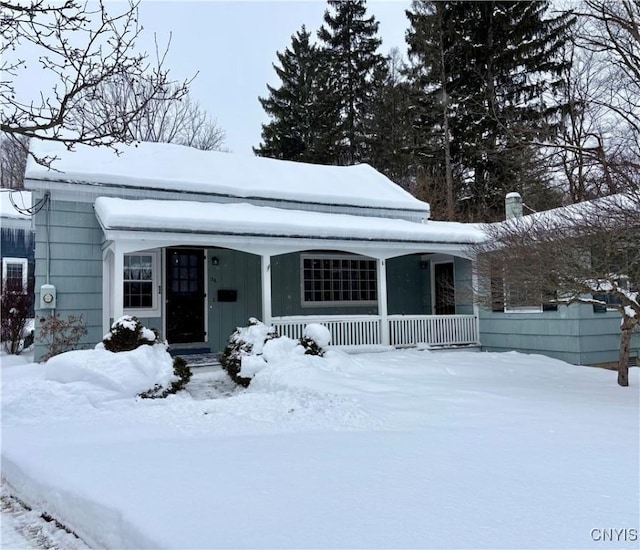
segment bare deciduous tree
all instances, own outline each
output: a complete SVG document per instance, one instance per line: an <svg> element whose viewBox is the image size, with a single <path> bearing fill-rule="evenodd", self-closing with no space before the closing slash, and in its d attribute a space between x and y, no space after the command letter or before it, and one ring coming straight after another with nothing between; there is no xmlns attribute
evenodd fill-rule
<svg viewBox="0 0 640 550"><path fill-rule="evenodd" d="M575 49L571 52L574 57L574 65L567 77L570 110L567 114L570 125L568 129L575 141L568 139L566 151L572 152L574 163L599 167L600 177L593 180L601 194L612 193L629 189L638 189L638 174L640 170L640 0L585 0L577 12L581 24L576 27L573 39Z"/></svg>
<svg viewBox="0 0 640 550"><path fill-rule="evenodd" d="M159 93L151 100L147 102L150 92L148 82L132 80L126 76L106 83L101 91L100 99L92 108L102 117L108 116L108 112L117 112L119 117L121 111L135 111L139 114L128 126L129 140L156 142L175 143L205 150L223 150L225 136L224 132L199 104L187 94L179 99L175 97L179 92L174 85Z"/></svg>
<svg viewBox="0 0 640 550"><path fill-rule="evenodd" d="M618 384L627 386L631 335L640 322L640 196L636 194L617 195L485 226L487 241L475 247L477 277L483 282L477 290L477 298L483 307L491 308L498 301L518 300L520 305L533 305L551 301L558 303L590 303L617 309L621 316L621 338L618 368ZM597 296L610 297L604 301Z"/></svg>
<svg viewBox="0 0 640 550"><path fill-rule="evenodd" d="M163 67L164 55L156 51L156 61L151 61L146 53L135 53L135 40L140 36L136 3L129 2L120 13L110 14L102 0L96 3L68 0L57 2L46 0L15 1L1 1L0 34L1 38L0 53L0 91L3 113L0 129L8 135L62 142L69 148L78 143L94 146L113 146L117 143L132 141L129 127L138 117L147 104L157 99L177 99L185 95L187 82L171 86L167 71ZM124 75L133 82L144 83L144 96L137 98L136 104L118 110L117 115L100 111L107 83L121 79ZM34 86L24 86L25 82L33 82L34 73L38 78L37 95L32 94ZM39 162L49 166L53 158L37 158Z"/></svg>
<svg viewBox="0 0 640 550"><path fill-rule="evenodd" d="M25 169L27 160L27 139L21 136L0 135L0 187L16 189L22 189Z"/></svg>
<svg viewBox="0 0 640 550"><path fill-rule="evenodd" d="M579 15L588 22L578 39L578 44L591 51L604 54L608 62L606 69L610 85L609 90L610 94L606 106L614 110L640 133L640 0L584 0L584 10L579 10Z"/></svg>

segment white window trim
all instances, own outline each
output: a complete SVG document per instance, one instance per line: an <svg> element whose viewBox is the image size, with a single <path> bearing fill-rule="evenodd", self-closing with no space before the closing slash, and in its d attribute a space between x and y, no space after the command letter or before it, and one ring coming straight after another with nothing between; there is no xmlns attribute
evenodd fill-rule
<svg viewBox="0 0 640 550"><path fill-rule="evenodd" d="M310 259L323 260L327 259L332 260L354 259L372 261L375 265L376 259L365 256L345 253L346 254L300 254L300 297L301 307L306 308L333 307L351 307L374 306L378 304L378 300L342 301L305 301L304 276L304 259ZM376 275L376 295L378 295L379 289L379 282Z"/></svg>
<svg viewBox="0 0 640 550"><path fill-rule="evenodd" d="M7 279L7 273L9 264L17 264L21 265L22 269L22 283L23 289L27 290L28 278L28 260L25 258L3 257L2 260L2 276L3 286Z"/></svg>
<svg viewBox="0 0 640 550"><path fill-rule="evenodd" d="M543 313L543 308L542 304L538 306L523 306L515 307L511 308L505 305L504 312L507 313Z"/></svg>
<svg viewBox="0 0 640 550"><path fill-rule="evenodd" d="M137 256L144 255L151 256L152 260L152 288L154 289L152 293L152 308L123 308L124 315L132 315L138 317L160 317L160 294L161 290L160 263L160 252L158 249L150 250L138 251L124 254L124 256ZM123 272L123 284L124 285L125 281ZM124 292L123 299L124 301Z"/></svg>
<svg viewBox="0 0 640 550"><path fill-rule="evenodd" d="M436 315L436 295L435 272L435 268L436 264L440 265L445 264L451 264L453 272L454 296L454 308L457 308L457 305L455 291L455 285L456 277L455 262L452 256L433 255L435 256L430 260L430 264L431 300L431 305L432 315Z"/></svg>

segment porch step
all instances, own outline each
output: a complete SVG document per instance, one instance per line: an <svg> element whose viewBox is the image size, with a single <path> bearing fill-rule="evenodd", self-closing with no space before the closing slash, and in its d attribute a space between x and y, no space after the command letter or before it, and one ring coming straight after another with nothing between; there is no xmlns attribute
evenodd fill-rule
<svg viewBox="0 0 640 550"><path fill-rule="evenodd" d="M195 353L185 354L181 353L181 350L177 350L173 355L182 357L190 368L208 367L215 366L220 366L220 353L204 352L206 353Z"/></svg>
<svg viewBox="0 0 640 550"><path fill-rule="evenodd" d="M210 349L207 347L176 347L170 346L169 351L170 355L175 356L179 356L184 357L190 355L200 355L210 353Z"/></svg>

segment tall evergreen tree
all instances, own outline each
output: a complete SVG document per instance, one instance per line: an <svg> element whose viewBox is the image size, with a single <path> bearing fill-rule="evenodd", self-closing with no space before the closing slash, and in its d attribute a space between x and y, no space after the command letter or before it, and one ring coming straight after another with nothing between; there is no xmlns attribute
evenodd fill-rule
<svg viewBox="0 0 640 550"><path fill-rule="evenodd" d="M372 76L373 91L365 119L365 140L366 148L363 160L371 165L395 182L407 189L412 187L413 176L410 156L413 136L410 96L408 85L403 75L404 61L398 49L393 48L383 64L376 67Z"/></svg>
<svg viewBox="0 0 640 550"><path fill-rule="evenodd" d="M310 42L310 34L303 25L301 30L292 36L291 46L284 51L276 53L280 66L273 64L274 68L282 84L277 88L267 85L269 96L259 100L267 114L271 117L271 121L262 126L262 143L253 150L257 155L285 160L291 160L322 163L330 163L332 159L331 139L327 134L326 128L334 128L338 125L337 114L332 105L324 102L329 84L328 74L319 49Z"/></svg>
<svg viewBox="0 0 640 550"><path fill-rule="evenodd" d="M373 16L366 18L366 0L328 0L329 8L324 13L324 23L318 32L318 36L322 43L324 52L324 59L332 80L327 103L332 105L340 114L337 141L339 148L335 163L342 164L351 164L363 161L366 156L366 133L365 124L374 90L373 74L383 63L383 56L376 52L381 43L378 33L378 23Z"/></svg>
<svg viewBox="0 0 640 550"><path fill-rule="evenodd" d="M420 145L427 150L438 145L449 145L451 160L451 174L457 174L454 188L458 216L467 219L491 220L502 216L504 193L511 190L519 190L529 197L535 196L541 208L554 200L541 167L539 143L554 133L559 105L553 101L553 93L561 84L560 73L565 63L560 54L571 19L568 15L545 19L549 1L530 2L443 2L415 1L407 13L411 26L407 34L412 80L423 97L415 111L428 128Z"/></svg>

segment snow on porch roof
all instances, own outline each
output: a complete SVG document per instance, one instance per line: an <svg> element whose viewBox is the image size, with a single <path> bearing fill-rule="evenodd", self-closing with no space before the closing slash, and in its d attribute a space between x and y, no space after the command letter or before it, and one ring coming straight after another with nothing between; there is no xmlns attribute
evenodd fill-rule
<svg viewBox="0 0 640 550"><path fill-rule="evenodd" d="M173 144L155 143L139 143L132 145L118 145L119 156L108 148L77 145L74 151L68 151L62 144L31 140L31 152L40 157L57 157L50 170L29 159L26 176L30 179L159 189L225 195L243 198L259 198L308 202L315 203L411 210L429 214L429 205L417 199L367 164L352 166L328 166L270 159L252 156L201 150Z"/></svg>
<svg viewBox="0 0 640 550"><path fill-rule="evenodd" d="M478 225L471 224L429 221L422 224L405 220L278 209L241 203L222 204L187 201L136 200L103 197L95 200L95 212L100 223L104 230L145 231L163 233L178 233L217 234L274 237L424 243L470 244L482 240L485 236Z"/></svg>

